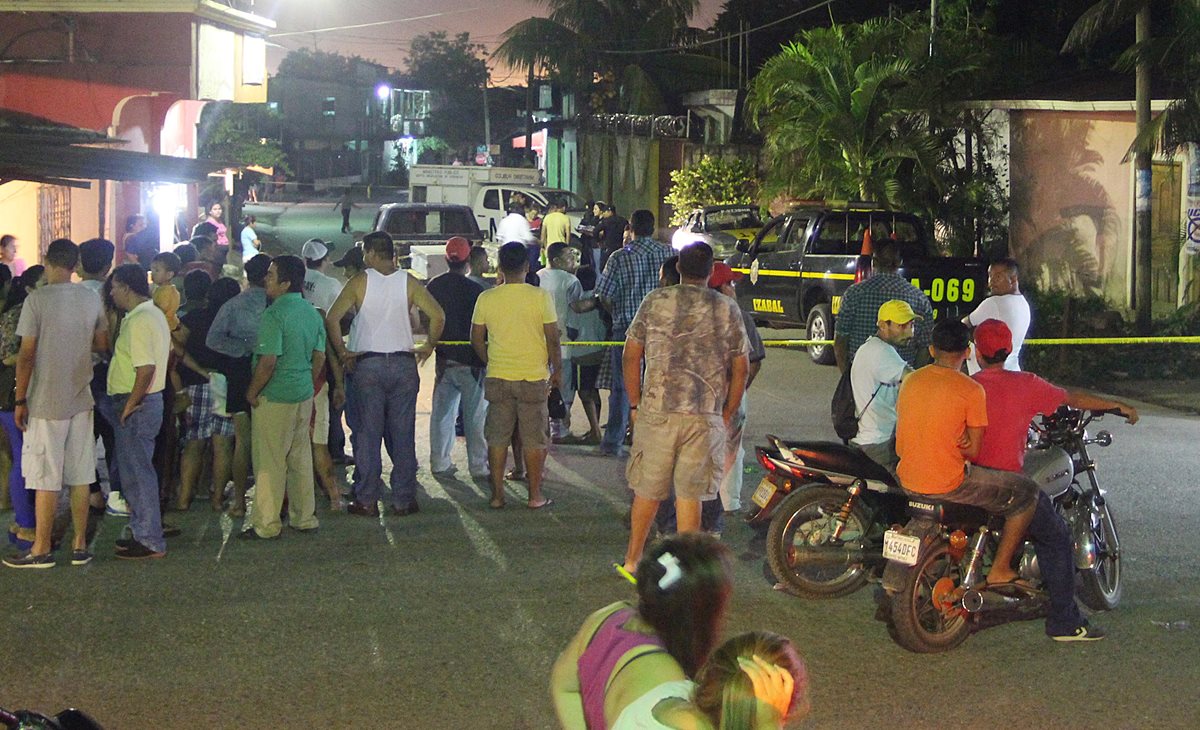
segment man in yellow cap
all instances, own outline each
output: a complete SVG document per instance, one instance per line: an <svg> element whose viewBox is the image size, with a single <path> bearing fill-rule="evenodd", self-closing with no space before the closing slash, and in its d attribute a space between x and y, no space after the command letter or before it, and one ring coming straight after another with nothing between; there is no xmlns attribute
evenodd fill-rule
<svg viewBox="0 0 1200 730"><path fill-rule="evenodd" d="M895 448L896 402L901 380L913 370L900 355L898 349L911 341L914 334L914 323L923 319L903 300L893 299L883 303L878 309L876 334L868 338L858 349L851 367L851 379L858 420L858 433L851 441L872 459L894 474L898 460Z"/></svg>

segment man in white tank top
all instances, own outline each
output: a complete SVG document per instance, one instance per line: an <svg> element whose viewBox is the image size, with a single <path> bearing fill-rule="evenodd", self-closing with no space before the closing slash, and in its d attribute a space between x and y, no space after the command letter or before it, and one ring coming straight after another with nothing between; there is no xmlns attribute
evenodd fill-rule
<svg viewBox="0 0 1200 730"><path fill-rule="evenodd" d="M378 517L378 503L383 497L381 448L387 433L393 466L390 481L392 514L404 517L417 512L416 489L415 409L419 387L418 366L428 358L441 335L445 320L443 310L417 279L396 265L393 239L386 232L373 232L363 238L363 257L367 269L349 280L327 314L326 323L329 340L353 385L358 405L359 434L355 437L356 470L362 470L362 479L357 481L354 498L346 511L361 516ZM414 306L430 320L428 340L415 344L409 313ZM352 309L356 312L347 345L343 343L341 320Z"/></svg>

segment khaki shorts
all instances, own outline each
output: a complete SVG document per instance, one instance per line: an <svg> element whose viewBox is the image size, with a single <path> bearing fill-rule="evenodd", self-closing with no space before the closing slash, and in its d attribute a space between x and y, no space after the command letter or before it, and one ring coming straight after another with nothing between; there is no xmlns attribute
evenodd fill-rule
<svg viewBox="0 0 1200 730"><path fill-rule="evenodd" d="M327 445L330 425L330 403L329 386L326 382L314 397L314 411L312 424L311 443L319 445Z"/></svg>
<svg viewBox="0 0 1200 730"><path fill-rule="evenodd" d="M668 500L673 486L677 498L706 501L716 498L723 475L728 437L722 416L714 414L690 414L645 412L638 415L626 474L630 487L638 497L659 501Z"/></svg>
<svg viewBox="0 0 1200 730"><path fill-rule="evenodd" d="M30 418L24 437L22 449L22 472L28 488L41 491L61 491L63 486L75 486L92 484L96 477L95 436L93 430L93 410L89 409L65 420L53 420Z"/></svg>
<svg viewBox="0 0 1200 730"><path fill-rule="evenodd" d="M549 390L547 381L512 381L493 378L484 378L484 394L488 404L484 431L485 439L489 448L507 448L511 443L514 428L519 428L523 449L538 449L547 448L549 443L548 422L548 400Z"/></svg>

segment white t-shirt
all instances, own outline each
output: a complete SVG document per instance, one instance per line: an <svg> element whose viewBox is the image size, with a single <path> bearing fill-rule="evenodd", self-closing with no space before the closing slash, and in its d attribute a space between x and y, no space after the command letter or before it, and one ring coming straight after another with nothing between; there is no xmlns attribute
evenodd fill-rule
<svg viewBox="0 0 1200 730"><path fill-rule="evenodd" d="M327 313L336 300L342 289L342 283L336 279L314 269L306 270L303 292L303 297L316 307Z"/></svg>
<svg viewBox="0 0 1200 730"><path fill-rule="evenodd" d="M251 226L247 225L243 229L240 236L243 260L248 260L259 252L252 243L258 238L256 231Z"/></svg>
<svg viewBox="0 0 1200 730"><path fill-rule="evenodd" d="M1028 303L1020 294L989 296L969 315L968 322L973 328L988 319L999 319L1007 324L1012 334L1013 350L1005 361L1004 370L1020 371L1019 356L1030 325L1031 315ZM973 347L967 361L968 373L972 375L982 369L976 360Z"/></svg>
<svg viewBox="0 0 1200 730"><path fill-rule="evenodd" d="M509 213L497 224L496 243L502 244L515 241L525 244L534 243L536 239L533 235L529 221L523 214Z"/></svg>
<svg viewBox="0 0 1200 730"><path fill-rule="evenodd" d="M570 308L570 304L582 298L583 294L581 284L575 275L563 270L550 268L544 268L538 272L540 288L549 293L554 302L557 315L560 341L565 343L568 339L567 327L576 329L573 314ZM563 346L562 355L565 359L571 357L575 348Z"/></svg>
<svg viewBox="0 0 1200 730"><path fill-rule="evenodd" d="M873 335L856 351L851 369L851 381L857 410L861 412L858 431L852 442L859 445L883 443L893 437L897 421L896 404L900 383L907 365L893 346Z"/></svg>

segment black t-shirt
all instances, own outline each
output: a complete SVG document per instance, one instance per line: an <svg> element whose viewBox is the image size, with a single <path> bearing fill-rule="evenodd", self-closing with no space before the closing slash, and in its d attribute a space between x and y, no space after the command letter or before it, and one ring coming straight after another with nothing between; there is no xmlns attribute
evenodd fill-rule
<svg viewBox="0 0 1200 730"><path fill-rule="evenodd" d="M623 247L625 230L628 223L626 219L615 214L600 221L596 229L596 238L603 251L610 254Z"/></svg>
<svg viewBox="0 0 1200 730"><path fill-rule="evenodd" d="M470 341L472 318L477 298L483 291L479 284L458 273L446 272L430 280L427 286L428 291L444 310L446 321L442 336L443 341ZM483 367L484 363L479 358L470 345L439 345L436 350L439 365L444 366L449 362L476 367Z"/></svg>
<svg viewBox="0 0 1200 730"><path fill-rule="evenodd" d="M184 349L200 366L211 370L224 371L229 358L207 347L206 342L207 335L216 315L216 310L206 307L202 307L188 312L180 318L180 324L188 329L188 337ZM182 381L185 386L204 384L208 381L190 368L180 363L177 368Z"/></svg>

